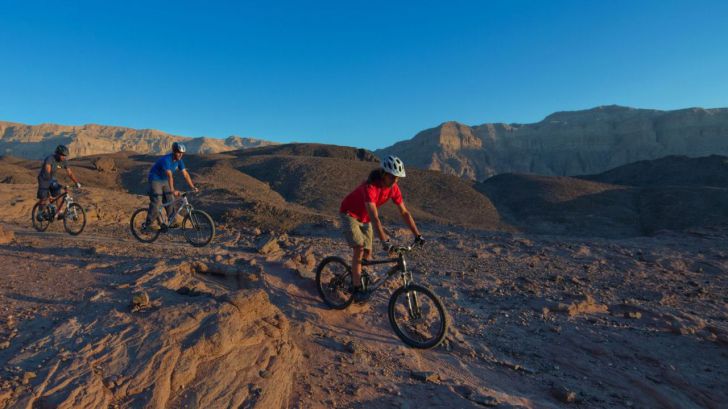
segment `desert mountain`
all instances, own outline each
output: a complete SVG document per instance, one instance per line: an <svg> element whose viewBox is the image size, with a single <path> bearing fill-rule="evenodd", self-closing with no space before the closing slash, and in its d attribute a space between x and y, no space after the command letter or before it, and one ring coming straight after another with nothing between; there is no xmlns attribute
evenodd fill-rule
<svg viewBox="0 0 728 409"><path fill-rule="evenodd" d="M0 154L32 159L38 159L48 154L59 144L67 144L73 157L128 151L147 154L157 154L168 151L174 141L182 141L187 144L190 153L212 153L270 145L274 143L263 140L233 136L223 139L201 137L193 138L174 135L155 130L147 129L138 130L130 128L89 124L80 126L68 126L52 124L30 125L0 121Z"/></svg>
<svg viewBox="0 0 728 409"><path fill-rule="evenodd" d="M681 156L672 156L650 161L642 161L622 166L600 174L576 177L545 176L529 174L500 174L476 184L475 188L486 195L494 204L503 221L525 231L535 233L614 237L649 235L661 230L684 230L699 227L708 227L728 223L728 157L714 155L708 157L692 158Z"/></svg>
<svg viewBox="0 0 728 409"><path fill-rule="evenodd" d="M728 155L728 109L708 109L694 108L671 111L639 109L617 106L603 106L588 110L554 113L538 123L528 124L493 123L473 126L452 122L446 122L437 127L420 132L413 138L376 151L377 155L392 154L400 156L407 164L482 181L488 177L502 173L530 173L561 176L593 174L638 161L655 159L670 155L704 156L714 154Z"/></svg>

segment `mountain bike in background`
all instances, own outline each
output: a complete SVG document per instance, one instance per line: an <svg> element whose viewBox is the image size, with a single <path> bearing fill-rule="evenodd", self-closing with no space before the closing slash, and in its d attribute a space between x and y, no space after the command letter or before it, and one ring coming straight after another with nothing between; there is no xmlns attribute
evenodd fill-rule
<svg viewBox="0 0 728 409"><path fill-rule="evenodd" d="M405 255L413 250L414 246L396 247L391 251L396 257L379 260L362 260L362 267L383 264L394 264L381 279L372 278L368 272L362 271L362 288L371 294L397 274L403 283L391 295L388 306L388 317L395 334L406 344L415 348L426 349L432 348L440 344L446 335L448 324L448 318L442 302L430 289L414 283L412 272L408 270ZM330 307L336 309L346 309L353 301L354 289L350 267L342 257L330 256L322 260L316 270L316 285L321 298Z"/></svg>
<svg viewBox="0 0 728 409"><path fill-rule="evenodd" d="M149 208L140 208L134 211L131 217L130 224L131 233L139 242L150 243L155 241L161 233L166 233L174 229L181 228L186 241L196 247L204 247L213 240L215 233L215 225L211 216L205 212L194 208L187 198L193 192L183 192L180 196L158 207L158 213L156 217L159 223L158 227L146 225ZM166 218L162 209L170 206L176 210ZM180 214L184 216L182 223L177 227L173 223Z"/></svg>
<svg viewBox="0 0 728 409"><path fill-rule="evenodd" d="M62 192L54 198L50 199L48 204L43 205L36 203L32 210L31 214L33 227L40 232L46 231L52 222L59 219L63 219L64 230L71 235L78 235L84 230L86 223L86 215L83 207L74 200L70 191L70 186L65 186ZM65 209L62 213L60 209L64 208L65 203Z"/></svg>

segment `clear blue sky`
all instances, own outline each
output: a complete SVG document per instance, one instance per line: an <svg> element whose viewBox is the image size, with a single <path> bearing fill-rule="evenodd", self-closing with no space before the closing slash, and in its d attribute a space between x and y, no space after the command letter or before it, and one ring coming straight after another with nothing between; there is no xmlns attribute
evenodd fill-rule
<svg viewBox="0 0 728 409"><path fill-rule="evenodd" d="M94 123L156 129L187 136L252 136L278 141L306 141L379 148L451 119L470 124L489 122L534 122L555 111L581 109L607 104L663 109L728 106L728 1L425 1L259 1L255 2L175 1L64 1L0 0L0 119L33 124L48 122L67 124Z"/></svg>

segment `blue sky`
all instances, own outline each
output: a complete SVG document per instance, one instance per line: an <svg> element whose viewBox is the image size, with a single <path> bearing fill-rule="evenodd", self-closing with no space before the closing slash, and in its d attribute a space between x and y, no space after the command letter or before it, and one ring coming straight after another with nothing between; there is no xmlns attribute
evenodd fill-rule
<svg viewBox="0 0 728 409"><path fill-rule="evenodd" d="M534 122L555 111L581 109L607 104L663 109L728 106L728 1L418 1L414 2L374 1L205 2L0 0L0 120L37 124L45 122L72 124L94 123L158 129L179 135L224 137L233 134L285 142L304 141L379 148L413 136L417 132L451 119L473 125L488 122Z"/></svg>

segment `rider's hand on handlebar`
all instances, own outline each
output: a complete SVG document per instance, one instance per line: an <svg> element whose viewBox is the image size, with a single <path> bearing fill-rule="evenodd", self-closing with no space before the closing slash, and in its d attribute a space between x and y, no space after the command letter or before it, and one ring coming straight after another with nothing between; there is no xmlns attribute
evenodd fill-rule
<svg viewBox="0 0 728 409"><path fill-rule="evenodd" d="M193 190L195 193L199 193L200 190L198 189L200 188L194 187Z"/></svg>
<svg viewBox="0 0 728 409"><path fill-rule="evenodd" d="M177 190L175 190L172 192L175 197L179 197L181 194L181 192Z"/></svg>
<svg viewBox="0 0 728 409"><path fill-rule="evenodd" d="M80 182L76 182L75 187L76 185L76 188L80 189L82 185L81 184Z"/></svg>
<svg viewBox="0 0 728 409"><path fill-rule="evenodd" d="M425 244L425 240L423 239L422 235L417 235L415 239L415 245L423 245Z"/></svg>

